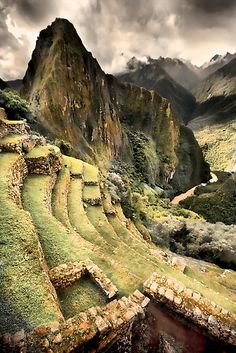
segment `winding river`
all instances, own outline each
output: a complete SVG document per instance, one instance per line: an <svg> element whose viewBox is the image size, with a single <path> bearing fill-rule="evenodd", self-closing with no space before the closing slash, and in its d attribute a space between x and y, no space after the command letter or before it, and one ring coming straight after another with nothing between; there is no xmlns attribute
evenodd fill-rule
<svg viewBox="0 0 236 353"><path fill-rule="evenodd" d="M205 186L208 184L206 183L202 183L198 185L197 185L183 193L173 198L171 202L172 204L177 205L182 201L186 199L191 196L194 196L194 193L197 187L201 186ZM213 173L211 171L211 178L208 183L214 183L218 181L218 177Z"/></svg>

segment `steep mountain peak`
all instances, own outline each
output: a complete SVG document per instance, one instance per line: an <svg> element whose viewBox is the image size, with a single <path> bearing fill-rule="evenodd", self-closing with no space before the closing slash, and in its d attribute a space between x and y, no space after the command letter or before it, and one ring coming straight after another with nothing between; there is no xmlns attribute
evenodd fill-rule
<svg viewBox="0 0 236 353"><path fill-rule="evenodd" d="M188 186L193 183L193 176L195 177L194 184L201 180L207 168L204 163L201 152L192 135L181 128L172 113L168 101L161 97L157 93L127 84L123 84L110 75L104 73L98 63L83 45L73 26L66 20L58 19L40 33L40 34L23 82L25 96L30 99L41 126L53 137L70 143L70 147L77 156L88 161L95 160L107 165L118 157L122 160L137 166L151 165L151 170L148 174L143 166L142 172L146 181L151 184L166 182L166 173L168 177L172 170L176 169L174 180L176 189ZM183 137L184 141L189 138L194 146L194 152L189 158L189 172L183 176L181 167L183 163L180 141ZM151 144L146 164L143 160L144 156L142 151L134 154L137 142L133 136L134 131L141 135L146 144ZM199 173L193 175L191 171L191 165L196 164L195 158L199 164ZM182 87L184 97L189 98L189 104L194 104L194 98ZM169 77L168 78L171 83L171 89L174 93L178 85ZM160 158L164 155L168 156L168 166ZM156 71L163 76L168 76L162 68ZM135 58L131 58L134 65L139 61ZM158 78L165 84L165 78ZM180 101L178 106L181 110L182 101ZM164 143L168 138L169 144ZM145 63L144 68L149 67ZM138 158L142 158L141 164Z"/></svg>
<svg viewBox="0 0 236 353"><path fill-rule="evenodd" d="M53 41L58 40L56 41L62 40L66 42L67 44L74 45L72 44L78 45L84 49L85 49L81 40L75 28L71 22L66 19L62 18L57 18L45 29L40 32L38 40L40 40L44 42L44 44L48 44ZM37 49L37 44L36 47Z"/></svg>
<svg viewBox="0 0 236 353"><path fill-rule="evenodd" d="M225 55L221 55L217 54L212 57L210 61L203 64L200 68L201 71L200 74L201 79L203 79L209 76L216 71L221 68L225 65L229 63L230 61L236 57L236 53L230 54L232 53L227 52Z"/></svg>
<svg viewBox="0 0 236 353"><path fill-rule="evenodd" d="M222 58L222 55L217 54L213 56L210 60L210 62L215 62Z"/></svg>

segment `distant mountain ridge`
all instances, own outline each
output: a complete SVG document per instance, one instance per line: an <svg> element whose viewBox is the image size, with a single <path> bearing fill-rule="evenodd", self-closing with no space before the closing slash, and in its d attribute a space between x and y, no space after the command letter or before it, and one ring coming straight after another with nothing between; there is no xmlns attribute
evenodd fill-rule
<svg viewBox="0 0 236 353"><path fill-rule="evenodd" d="M200 82L195 89L195 93L197 104L193 115L193 119L189 122L189 126L194 132L200 144L204 149L207 160L210 162L211 166L217 170L236 171L236 58L233 59Z"/></svg>
<svg viewBox="0 0 236 353"><path fill-rule="evenodd" d="M169 63L162 58L157 60L149 58L147 62L142 62L136 59L137 58L132 58L127 64L127 71L123 73L118 74L117 78L123 82L127 82L156 91L160 95L168 99L171 103L176 116L180 121L185 123L189 121L193 110L195 105L195 99L193 95L185 88L174 80L171 76L163 67L164 66L174 67L173 60L169 59ZM174 77L174 70L172 70L172 74ZM186 66L186 71L190 71ZM182 67L182 65L177 64Z"/></svg>
<svg viewBox="0 0 236 353"><path fill-rule="evenodd" d="M212 57L209 62L206 63L202 65L199 69L199 74L201 79L204 79L212 74L227 64L236 57L236 53L232 54L228 52L224 55L221 55L217 54Z"/></svg>

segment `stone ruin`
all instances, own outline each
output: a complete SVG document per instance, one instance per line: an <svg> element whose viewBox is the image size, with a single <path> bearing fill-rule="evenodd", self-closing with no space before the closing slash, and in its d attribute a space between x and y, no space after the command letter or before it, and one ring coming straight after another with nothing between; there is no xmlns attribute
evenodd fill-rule
<svg viewBox="0 0 236 353"><path fill-rule="evenodd" d="M81 262L76 262L68 264L62 264L50 270L49 273L50 279L53 284L55 288L63 288L69 286L80 279L83 276L89 276L91 280L95 282L102 290L109 300L113 299L117 294L118 290L114 284L110 281L100 268L96 265L90 260L88 260Z"/></svg>
<svg viewBox="0 0 236 353"><path fill-rule="evenodd" d="M150 300L137 290L133 294L128 297L123 297L118 300L114 300L103 307L93 307L61 323L55 322L49 326L43 325L39 326L31 332L27 334L22 330L13 335L4 335L1 339L3 342L3 352L16 352L23 353L27 352L36 353L44 352L49 353L59 353L72 352L75 348L77 352L83 352L90 353L99 352L106 348L115 341L127 334L137 322L145 318L145 311ZM6 348L4 351L4 344Z"/></svg>
<svg viewBox="0 0 236 353"><path fill-rule="evenodd" d="M204 297L199 293L191 290L178 281L161 275L157 273L153 273L151 277L144 283L144 291L146 295L158 302L166 305L167 307L189 320L197 326L207 330L212 335L220 340L223 340L229 344L236 345L236 315L234 315L225 309L217 305L213 302Z"/></svg>

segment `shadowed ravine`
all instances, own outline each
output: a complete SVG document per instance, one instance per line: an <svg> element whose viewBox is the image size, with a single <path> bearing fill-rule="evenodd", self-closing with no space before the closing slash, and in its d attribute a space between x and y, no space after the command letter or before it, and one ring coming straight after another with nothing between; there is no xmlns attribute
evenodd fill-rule
<svg viewBox="0 0 236 353"><path fill-rule="evenodd" d="M201 186L205 186L206 184L207 183L202 183L198 185L197 185L183 193L174 197L171 202L173 205L177 205L182 201L186 199L191 196L194 196L194 193L197 187ZM211 172L211 180L210 178L209 183L213 183L217 182L218 178L215 174Z"/></svg>
<svg viewBox="0 0 236 353"><path fill-rule="evenodd" d="M229 353L233 352L233 348L222 344L208 337L202 332L198 329L185 320L179 317L174 313L169 311L163 306L150 303L148 308L148 312L152 318L149 328L150 328L151 339L154 347L158 347L160 344L160 337L164 332L164 337L166 337L168 341L172 342L176 352L187 353ZM151 351L155 353L155 350Z"/></svg>

